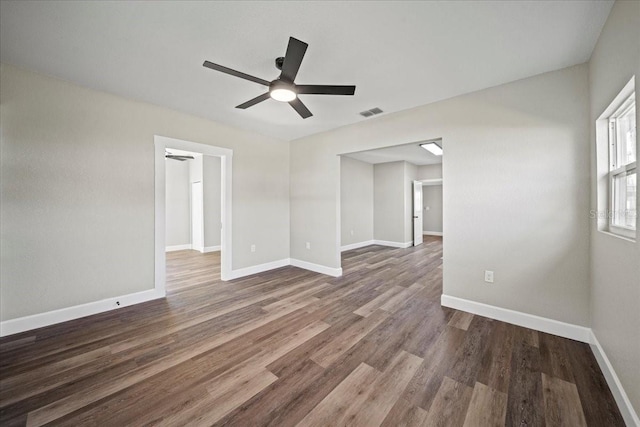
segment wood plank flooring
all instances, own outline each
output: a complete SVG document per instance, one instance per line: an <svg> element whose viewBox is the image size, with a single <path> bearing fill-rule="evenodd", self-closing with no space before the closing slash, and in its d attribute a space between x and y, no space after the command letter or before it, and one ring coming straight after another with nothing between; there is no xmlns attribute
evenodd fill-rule
<svg viewBox="0 0 640 427"><path fill-rule="evenodd" d="M99 426L343 426L621 426L625 425L588 345L439 306L442 289L442 239L427 236L424 244L416 248L396 249L372 246L343 253L343 276L336 279L290 266L230 282L220 282L219 253L176 252L167 254L168 298L0 339L0 426L80 425Z"/></svg>

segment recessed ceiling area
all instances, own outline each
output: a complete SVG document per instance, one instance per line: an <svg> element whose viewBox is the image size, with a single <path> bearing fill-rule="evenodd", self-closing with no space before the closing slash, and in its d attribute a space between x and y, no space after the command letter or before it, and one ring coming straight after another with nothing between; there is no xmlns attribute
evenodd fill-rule
<svg viewBox="0 0 640 427"><path fill-rule="evenodd" d="M612 1L338 2L63 2L55 1L0 1L0 61L56 77L84 86L172 109L288 141L365 120L359 113L377 105L387 114L588 61L611 7ZM357 85L355 96L300 96L314 116L304 120L287 104L268 100L245 111L234 106L264 93L264 86L212 71L202 66L205 59L270 81L280 74L273 61L284 54L290 35L310 44L295 83L310 84Z"/></svg>
<svg viewBox="0 0 640 427"><path fill-rule="evenodd" d="M352 158L366 163L375 164L392 162L397 161L405 161L413 164L419 166L437 164L442 164L442 156L437 156L420 147L420 145L430 141L419 142L377 149L344 154L343 156ZM441 141L434 141L441 146Z"/></svg>

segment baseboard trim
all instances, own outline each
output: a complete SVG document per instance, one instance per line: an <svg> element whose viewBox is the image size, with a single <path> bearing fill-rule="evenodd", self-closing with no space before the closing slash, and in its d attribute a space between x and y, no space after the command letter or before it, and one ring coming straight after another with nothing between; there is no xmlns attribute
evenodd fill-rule
<svg viewBox="0 0 640 427"><path fill-rule="evenodd" d="M447 295L441 295L441 305L447 307L456 309L494 319L563 337L587 343L591 343L591 329L589 328L512 310L464 299Z"/></svg>
<svg viewBox="0 0 640 427"><path fill-rule="evenodd" d="M423 231L423 235L436 236L443 236L443 232L431 231Z"/></svg>
<svg viewBox="0 0 640 427"><path fill-rule="evenodd" d="M231 275L227 280L231 280L256 274L264 272L270 270L290 265L289 259L282 259L279 260L261 264L239 269L235 270L232 270Z"/></svg>
<svg viewBox="0 0 640 427"><path fill-rule="evenodd" d="M167 246L166 248L166 252L178 251L183 250L190 250L192 249L192 245L190 244L182 244L184 245L179 245Z"/></svg>
<svg viewBox="0 0 640 427"><path fill-rule="evenodd" d="M290 265L308 270L327 275L334 277L338 277L342 276L342 268L333 268L292 258L290 261Z"/></svg>
<svg viewBox="0 0 640 427"><path fill-rule="evenodd" d="M583 342L590 344L592 351L612 393L625 422L629 426L640 427L640 420L603 348L597 339L592 329L516 311L447 295L441 295L441 305L513 324Z"/></svg>
<svg viewBox="0 0 640 427"><path fill-rule="evenodd" d="M373 245L375 241L373 240L368 240L370 241L365 241L351 244L345 245L341 247L341 252L360 248L368 246Z"/></svg>
<svg viewBox="0 0 640 427"><path fill-rule="evenodd" d="M0 322L0 337L11 335L84 317L164 297L165 293L152 289L144 291L118 297L114 297L79 305L28 316L8 320ZM338 278L342 273L342 268L333 268L300 260L288 258L231 271L231 275L224 280L231 280L290 265Z"/></svg>
<svg viewBox="0 0 640 427"><path fill-rule="evenodd" d="M0 336L4 337L10 335L56 324L92 315L122 308L128 306L165 297L164 293L152 289L122 296L109 298L97 301L60 309L38 314L7 320L0 323Z"/></svg>
<svg viewBox="0 0 640 427"><path fill-rule="evenodd" d="M220 251L221 249L221 245L215 246L192 248L192 244L185 244L183 245L166 246L166 252L169 252L185 250L197 250L203 253L207 253L211 252Z"/></svg>
<svg viewBox="0 0 640 427"><path fill-rule="evenodd" d="M405 242L398 242L379 240L375 240L374 239L373 244L384 246L404 249L413 246L413 241Z"/></svg>
<svg viewBox="0 0 640 427"><path fill-rule="evenodd" d="M627 426L640 426L640 420L629 399L620 381L603 348L597 339L592 329L591 331L591 347L599 366L602 371Z"/></svg>

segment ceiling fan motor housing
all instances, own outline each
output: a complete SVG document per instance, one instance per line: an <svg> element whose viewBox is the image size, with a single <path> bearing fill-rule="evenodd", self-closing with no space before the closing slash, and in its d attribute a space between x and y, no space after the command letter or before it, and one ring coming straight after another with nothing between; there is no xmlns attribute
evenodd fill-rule
<svg viewBox="0 0 640 427"><path fill-rule="evenodd" d="M274 80L270 83L269 90L272 91L276 89L283 89L290 90L294 92L298 92L295 89L295 84L286 80L278 78Z"/></svg>

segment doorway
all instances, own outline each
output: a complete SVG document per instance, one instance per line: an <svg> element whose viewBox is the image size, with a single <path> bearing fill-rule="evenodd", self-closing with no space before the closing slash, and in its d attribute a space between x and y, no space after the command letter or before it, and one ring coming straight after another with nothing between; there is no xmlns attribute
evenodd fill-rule
<svg viewBox="0 0 640 427"><path fill-rule="evenodd" d="M414 214L413 219L414 240L413 245L416 246L420 244L424 241L424 236L443 236L443 182L442 178L435 179L417 180L413 182L413 210Z"/></svg>
<svg viewBox="0 0 640 427"><path fill-rule="evenodd" d="M162 296L166 294L166 180L165 152L168 148L199 153L205 156L212 156L220 158L221 176L221 200L220 267L220 276L223 281L230 280L232 275L232 161L233 151L229 149L160 136L154 136L155 160L155 271L155 288ZM193 191L198 191L202 193L202 185L190 188ZM203 237L203 232L198 234ZM204 246L203 240L200 246Z"/></svg>
<svg viewBox="0 0 640 427"><path fill-rule="evenodd" d="M203 182L201 181L191 183L191 235L192 249L196 250L200 252L204 252L204 218L203 195Z"/></svg>

